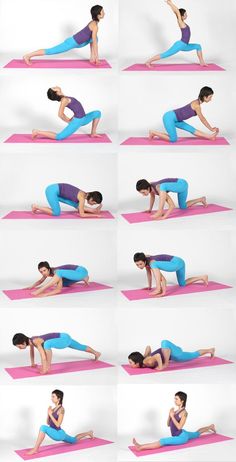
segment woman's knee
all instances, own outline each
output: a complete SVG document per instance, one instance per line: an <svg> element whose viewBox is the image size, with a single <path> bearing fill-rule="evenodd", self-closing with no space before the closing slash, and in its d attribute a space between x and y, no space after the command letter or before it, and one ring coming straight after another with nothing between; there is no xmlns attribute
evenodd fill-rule
<svg viewBox="0 0 236 462"><path fill-rule="evenodd" d="M101 111L97 110L95 111L94 112L94 118L101 118Z"/></svg>
<svg viewBox="0 0 236 462"><path fill-rule="evenodd" d="M164 348L168 348L169 347L169 343L168 340L162 340L161 343L161 347Z"/></svg>
<svg viewBox="0 0 236 462"><path fill-rule="evenodd" d="M67 138L67 135L61 132L61 133L56 134L56 138L54 139L59 140L63 140Z"/></svg>
<svg viewBox="0 0 236 462"><path fill-rule="evenodd" d="M198 51L202 51L202 48L200 44L196 44L196 50Z"/></svg>
<svg viewBox="0 0 236 462"><path fill-rule="evenodd" d="M178 135L170 135L170 142L173 143L177 142L178 137L176 136Z"/></svg>
<svg viewBox="0 0 236 462"><path fill-rule="evenodd" d="M44 433L47 433L47 426L45 425L41 425L40 427L40 431Z"/></svg>

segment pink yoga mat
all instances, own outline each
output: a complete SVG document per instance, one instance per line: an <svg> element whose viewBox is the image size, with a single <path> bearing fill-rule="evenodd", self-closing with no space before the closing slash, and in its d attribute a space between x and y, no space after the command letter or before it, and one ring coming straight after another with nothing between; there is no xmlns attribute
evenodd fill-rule
<svg viewBox="0 0 236 462"><path fill-rule="evenodd" d="M82 293L101 290L107 289L111 289L113 287L95 282L91 282L88 287L84 283L75 284L72 286L68 287L64 287L61 292L56 295L67 295L75 293ZM31 289L15 289L11 290L3 290L3 292L9 299L13 300L30 299L34 298L35 299L40 299L40 297L36 297L32 295L33 290ZM46 292L49 292L54 289L50 289Z"/></svg>
<svg viewBox="0 0 236 462"><path fill-rule="evenodd" d="M75 444L62 443L58 443L50 445L41 446L38 453L33 455L27 455L27 452L33 448L28 448L19 450L15 450L15 453L19 455L23 460L29 460L56 455L86 449L112 444L114 442L99 438L92 438L94 439L87 438ZM93 456L95 455L93 451Z"/></svg>
<svg viewBox="0 0 236 462"><path fill-rule="evenodd" d="M200 205L193 206L184 210L179 209L175 208L167 219L174 218L179 218L186 217L194 215L200 215L212 213L233 210L230 208L225 207L215 204L208 204L208 206L204 207ZM156 212L154 210L151 214L146 212L142 212L126 213L121 215L131 224L134 224L144 222L156 222L158 223L163 221L161 220L155 220L151 218L151 215Z"/></svg>
<svg viewBox="0 0 236 462"><path fill-rule="evenodd" d="M56 363L52 364L51 370L47 375L63 374L65 373L78 372L92 370L107 368L114 367L113 365L99 360L98 361L92 360L79 360L81 361L76 361ZM35 377L41 377L44 376L40 374L39 369L40 366L37 366L37 368L33 368L29 366L21 366L23 367L5 368L5 371L14 379L21 379Z"/></svg>
<svg viewBox="0 0 236 462"><path fill-rule="evenodd" d="M62 212L60 216L52 216L41 213L33 213L30 211L11 211L1 219L26 219L39 220L43 219L52 220L75 219L86 220L91 220L110 219L114 219L114 216L108 211L102 211L99 218L91 216L88 218L81 218L77 212Z"/></svg>
<svg viewBox="0 0 236 462"><path fill-rule="evenodd" d="M33 140L31 134L12 134L8 139L3 142L6 143L34 143L32 144L39 143L54 143L58 144L65 143L63 144L70 143L86 143L90 144L105 143L110 143L112 142L109 137L105 134L104 134L99 138L94 138L86 134L74 134L67 138L61 141L44 138L37 138Z"/></svg>
<svg viewBox="0 0 236 462"><path fill-rule="evenodd" d="M183 295L194 293L205 292L224 289L233 288L230 286L212 281L209 281L208 287L201 283L197 283L183 287L178 286L180 285L175 285L167 287L166 296ZM126 298L130 301L140 300L147 299L159 299L159 297L151 296L149 295L150 291L147 289L133 289L131 290L125 290L121 291Z"/></svg>
<svg viewBox="0 0 236 462"><path fill-rule="evenodd" d="M200 71L204 72L205 71L225 71L225 69L213 63L209 63L208 66L204 67L196 63L191 63L193 64L155 64L150 68L148 67L144 64L134 64L124 69L124 71L169 71Z"/></svg>
<svg viewBox="0 0 236 462"><path fill-rule="evenodd" d="M100 60L100 65L94 65L89 62L91 61L86 60L64 59L32 59L30 67L21 59L14 59L4 66L4 68L15 68L19 69L20 68L27 69L50 68L59 68L90 69L102 69L111 68L110 64L105 60Z"/></svg>
<svg viewBox="0 0 236 462"><path fill-rule="evenodd" d="M162 453L165 452L173 451L182 449L186 449L203 445L218 443L231 440L235 439L233 438L218 434L207 434L195 439L190 441L184 444L180 445L167 446L156 449L149 450L137 451L134 446L129 446L129 448L133 453L135 456L139 457Z"/></svg>
<svg viewBox="0 0 236 462"><path fill-rule="evenodd" d="M191 145L195 146L204 145L209 145L213 146L222 145L229 145L229 142L223 137L217 137L215 141L208 140L203 138L189 137L179 137L177 142L173 143L158 139L151 140L147 137L130 137L121 143L121 145L140 146L187 146Z"/></svg>
<svg viewBox="0 0 236 462"><path fill-rule="evenodd" d="M130 376L137 375L143 375L157 373L168 372L172 372L178 370L198 368L205 367L215 366L229 364L233 364L233 362L217 357L212 358L208 357L200 357L190 361L180 362L170 361L168 368L164 369L165 370L159 371L154 369L146 368L133 368L127 364L121 366Z"/></svg>

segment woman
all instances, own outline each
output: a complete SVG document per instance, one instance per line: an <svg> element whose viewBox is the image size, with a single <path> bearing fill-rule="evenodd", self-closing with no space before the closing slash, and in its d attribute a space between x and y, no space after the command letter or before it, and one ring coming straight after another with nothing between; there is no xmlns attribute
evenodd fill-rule
<svg viewBox="0 0 236 462"><path fill-rule="evenodd" d="M92 19L87 26L73 36L68 38L63 42L51 48L45 49L40 49L36 51L26 54L23 58L27 65L31 65L31 58L35 56L51 55L63 53L68 51L72 49L81 48L89 44L90 44L90 62L93 64L100 65L98 54L97 36L98 30L98 22L103 18L105 14L102 6L96 5L91 8L90 12L92 17Z"/></svg>
<svg viewBox="0 0 236 462"><path fill-rule="evenodd" d="M178 199L178 204L180 209L186 209L196 204L201 203L205 208L207 205L206 198L205 196L195 199L187 201L188 189L188 184L185 179L175 178L166 178L153 182L149 182L145 179L139 180L136 184L136 190L144 196L150 195L150 205L148 211L146 212L151 213L155 202L156 196L159 196L159 207L157 211L150 218L156 219L163 220L169 217L169 216L175 208L175 205L172 199L168 193L171 192L177 193ZM166 211L163 207L167 204L168 208Z"/></svg>
<svg viewBox="0 0 236 462"><path fill-rule="evenodd" d="M94 438L93 431L89 431L72 436L68 435L61 427L64 418L65 410L63 406L62 407L64 393L57 389L52 392L51 399L55 407L53 408L50 406L47 413L47 425L42 425L40 428L38 437L35 444L34 448L28 452L29 455L36 454L38 451L46 435L55 441L62 441L66 443L74 444L86 437Z"/></svg>
<svg viewBox="0 0 236 462"><path fill-rule="evenodd" d="M216 433L215 425L213 424L203 427L199 429L195 432L189 432L183 428L186 422L188 415L186 409L187 394L181 391L175 394L175 404L177 408L176 412L173 407L170 410L167 421L167 427L169 425L172 437L162 438L158 441L152 443L144 444L139 444L135 438L133 439L133 443L138 451L150 449L157 449L163 446L175 445L179 445L184 444L193 439L199 438L202 433L212 432Z"/></svg>
<svg viewBox="0 0 236 462"><path fill-rule="evenodd" d="M219 132L219 128L211 126L203 115L201 109L201 104L210 102L214 93L210 87L204 86L200 91L198 98L185 106L177 109L166 112L163 117L163 123L167 133L157 131L149 130L149 139L152 139L156 137L173 143L177 141L177 128L188 132L197 137L203 138L211 140L215 140ZM197 116L205 127L213 133L212 135L206 133L201 131L186 123L185 120Z"/></svg>
<svg viewBox="0 0 236 462"><path fill-rule="evenodd" d="M23 350L29 347L30 349L30 353L31 367L37 367L34 360L34 356L35 348L37 349L40 355L41 361L41 366L40 373L45 374L49 372L51 367L52 357L52 348L61 349L69 348L93 354L95 360L98 360L101 355L101 353L93 349L89 346L81 344L75 340L71 338L70 334L64 333L49 333L37 336L29 337L21 333L18 333L13 336L12 342L18 349Z"/></svg>
<svg viewBox="0 0 236 462"><path fill-rule="evenodd" d="M129 363L132 368L149 368L158 370L162 370L166 369L169 365L170 360L176 362L181 362L190 361L204 355L210 354L211 358L213 358L215 354L215 348L203 349L198 350L194 352L185 352L178 346L171 342L167 340L161 340L161 347L156 350L152 352L151 347L147 346L143 355L139 352L132 352L128 357Z"/></svg>
<svg viewBox="0 0 236 462"><path fill-rule="evenodd" d="M149 291L152 287L152 274L154 278L156 283L156 288L150 294L151 296L155 295L160 297L166 295L166 280L161 272L162 271L172 272L176 272L176 275L179 286L184 286L192 284L199 281L203 282L206 285L208 285L208 276L206 275L198 276L185 279L185 263L182 258L170 255L164 254L152 256L146 255L142 252L135 253L133 258L136 265L139 269L146 269L148 284Z"/></svg>
<svg viewBox="0 0 236 462"><path fill-rule="evenodd" d="M42 277L31 286L26 289L32 289L37 288L32 294L35 296L45 297L48 296L55 295L61 292L63 287L68 287L78 282L83 281L87 286L89 283L89 277L87 269L81 266L71 264L63 265L54 268L50 267L49 263L47 261L38 263L38 269L42 276ZM50 276L51 281L41 287L41 284ZM55 289L46 292L47 289L54 286L55 286Z"/></svg>
<svg viewBox="0 0 236 462"><path fill-rule="evenodd" d="M48 89L47 95L50 100L60 102L60 105L58 115L62 120L68 124L61 132L57 133L49 131L32 130L32 138L34 139L39 136L44 137L55 140L63 140L67 138L77 131L80 127L88 124L92 122L91 137L101 137L96 132L97 126L101 117L101 112L97 110L90 112L86 114L82 105L76 98L72 97L65 96L62 92L60 87L56 86ZM72 111L74 115L70 118L66 116L64 112L66 107Z"/></svg>
<svg viewBox="0 0 236 462"><path fill-rule="evenodd" d="M160 54L154 56L147 61L146 64L148 67L152 67L151 64L155 61L174 55L181 51L187 52L191 51L196 50L199 61L201 66L207 66L204 60L202 52L202 48L200 44L189 43L191 34L190 27L184 22L187 18L187 14L185 9L181 8L179 9L173 4L171 0L166 0L166 3L169 5L176 16L179 27L181 31L181 40L176 41L168 50Z"/></svg>
<svg viewBox="0 0 236 462"><path fill-rule="evenodd" d="M60 202L64 203L73 207L76 208L80 217L100 217L101 205L103 198L101 193L97 191L85 192L78 188L70 184L62 183L52 184L47 187L45 191L46 197L50 207L45 207L34 204L32 206L32 212L35 213L39 212L44 213L51 216L57 216L61 215ZM91 206L98 205L96 208L87 207L86 202Z"/></svg>

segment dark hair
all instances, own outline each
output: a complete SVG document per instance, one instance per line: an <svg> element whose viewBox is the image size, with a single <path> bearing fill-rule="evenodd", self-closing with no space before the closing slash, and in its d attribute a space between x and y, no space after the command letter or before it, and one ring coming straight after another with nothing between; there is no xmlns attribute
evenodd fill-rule
<svg viewBox="0 0 236 462"><path fill-rule="evenodd" d="M55 274L53 273L53 269L52 269L47 261L42 261L44 262L40 262L38 265L38 270L39 270L44 267L50 271L50 275L51 275Z"/></svg>
<svg viewBox="0 0 236 462"><path fill-rule="evenodd" d="M182 18L186 12L186 10L182 8L179 9L179 11Z"/></svg>
<svg viewBox="0 0 236 462"><path fill-rule="evenodd" d="M204 102L204 98L214 94L214 92L211 87L206 86L204 87L200 90L200 92L198 98L201 102Z"/></svg>
<svg viewBox="0 0 236 462"><path fill-rule="evenodd" d="M183 406L185 409L187 400L187 394L184 392L180 391L178 392L174 395L179 397L182 402L183 400Z"/></svg>
<svg viewBox="0 0 236 462"><path fill-rule="evenodd" d="M63 400L64 393L60 390L57 389L53 391L52 390L52 394L55 394L59 400L59 404L62 404Z"/></svg>
<svg viewBox="0 0 236 462"><path fill-rule="evenodd" d="M12 341L13 345L16 346L21 344L26 343L27 347L29 344L29 337L28 337L22 333L17 333L13 336Z"/></svg>
<svg viewBox="0 0 236 462"><path fill-rule="evenodd" d="M101 12L103 8L103 7L99 5L96 5L92 7L90 11L91 15L93 20L98 21L99 21L98 16Z"/></svg>
<svg viewBox="0 0 236 462"><path fill-rule="evenodd" d="M136 190L139 191L143 190L143 189L147 190L151 190L151 184L145 179L140 179L142 180L138 180L136 184Z"/></svg>
<svg viewBox="0 0 236 462"><path fill-rule="evenodd" d="M60 102L63 97L63 95L58 95L55 90L54 90L51 88L49 88L47 92L47 96L50 100L54 101L58 101Z"/></svg>
<svg viewBox="0 0 236 462"><path fill-rule="evenodd" d="M146 265L147 263L147 258L143 252L138 252L136 253L135 253L133 258L134 262L143 261Z"/></svg>
<svg viewBox="0 0 236 462"><path fill-rule="evenodd" d="M98 204L102 203L103 197L101 193L97 191L92 191L94 192L88 192L87 199L87 200L91 199L95 201Z"/></svg>
<svg viewBox="0 0 236 462"><path fill-rule="evenodd" d="M128 359L131 359L136 365L138 362L140 368L141 367L143 366L144 356L139 352L132 352L128 357Z"/></svg>

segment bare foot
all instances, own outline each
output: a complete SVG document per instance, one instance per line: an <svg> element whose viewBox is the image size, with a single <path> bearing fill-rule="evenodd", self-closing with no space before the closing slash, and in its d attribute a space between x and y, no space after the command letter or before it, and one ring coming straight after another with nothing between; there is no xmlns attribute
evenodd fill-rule
<svg viewBox="0 0 236 462"><path fill-rule="evenodd" d="M29 55L25 55L24 54L23 59L28 66L30 66L32 64L30 60L30 56Z"/></svg>
<svg viewBox="0 0 236 462"><path fill-rule="evenodd" d="M219 132L219 130L218 130L212 134L209 138L210 139L214 141L216 138Z"/></svg>
<svg viewBox="0 0 236 462"><path fill-rule="evenodd" d="M134 437L132 441L135 446L137 450L141 450L141 445L137 442L135 438Z"/></svg>
<svg viewBox="0 0 236 462"><path fill-rule="evenodd" d="M32 130L32 138L35 139L36 139L36 138L38 134L37 130L33 129L35 130Z"/></svg>
<svg viewBox="0 0 236 462"><path fill-rule="evenodd" d="M200 64L200 66L206 67L209 65L203 61L201 61Z"/></svg>
<svg viewBox="0 0 236 462"><path fill-rule="evenodd" d="M33 449L28 452L27 451L27 455L32 455L37 453L39 451L37 450L33 448Z"/></svg>
<svg viewBox="0 0 236 462"><path fill-rule="evenodd" d="M31 207L32 213L36 213L38 209L36 205L37 204L32 204Z"/></svg>
<svg viewBox="0 0 236 462"><path fill-rule="evenodd" d="M92 137L101 138L102 136L102 135L95 133L91 133L90 137L91 136Z"/></svg>
<svg viewBox="0 0 236 462"><path fill-rule="evenodd" d="M211 348L211 357L212 359L215 355L215 348Z"/></svg>
<svg viewBox="0 0 236 462"><path fill-rule="evenodd" d="M94 438L94 432L92 430L88 432L89 437L92 439Z"/></svg>
<svg viewBox="0 0 236 462"><path fill-rule="evenodd" d="M89 277L87 277L83 280L86 285L89 285Z"/></svg>
<svg viewBox="0 0 236 462"><path fill-rule="evenodd" d="M202 279L204 283L204 285L208 286L208 275L204 275Z"/></svg>
<svg viewBox="0 0 236 462"><path fill-rule="evenodd" d="M100 358L101 354L100 352L96 352L95 354L95 358L94 358L96 362L99 358Z"/></svg>
<svg viewBox="0 0 236 462"><path fill-rule="evenodd" d="M150 140L154 139L155 135L156 136L155 132L150 130L149 133L149 139L152 139Z"/></svg>
<svg viewBox="0 0 236 462"><path fill-rule="evenodd" d="M148 61L146 63L145 61L145 65L149 68L152 68L152 66L150 62Z"/></svg>
<svg viewBox="0 0 236 462"><path fill-rule="evenodd" d="M202 205L205 207L209 206L208 205L206 199L206 198L204 195L202 198Z"/></svg>
<svg viewBox="0 0 236 462"><path fill-rule="evenodd" d="M209 430L213 432L214 433L216 433L216 429L214 424L212 424L209 426Z"/></svg>

